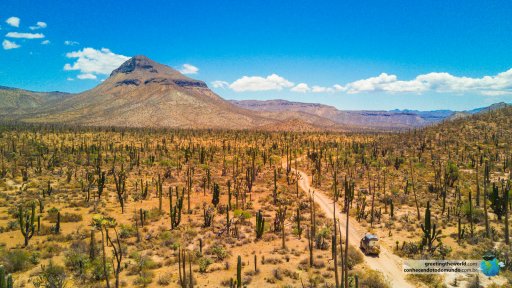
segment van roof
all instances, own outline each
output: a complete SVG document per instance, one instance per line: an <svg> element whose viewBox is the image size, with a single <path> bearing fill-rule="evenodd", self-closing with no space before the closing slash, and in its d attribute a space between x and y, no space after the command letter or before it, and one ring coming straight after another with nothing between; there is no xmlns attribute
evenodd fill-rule
<svg viewBox="0 0 512 288"><path fill-rule="evenodd" d="M378 240L378 237L376 235L372 234L369 234L369 233L365 235L365 239L366 238L370 240Z"/></svg>

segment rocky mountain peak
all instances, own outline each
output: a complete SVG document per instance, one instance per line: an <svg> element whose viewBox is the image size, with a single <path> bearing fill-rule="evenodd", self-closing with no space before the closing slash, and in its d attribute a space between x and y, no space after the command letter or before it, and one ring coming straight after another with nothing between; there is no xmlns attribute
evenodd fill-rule
<svg viewBox="0 0 512 288"><path fill-rule="evenodd" d="M156 67L158 64L147 57L142 55L138 55L131 58L125 62L118 68L113 71L110 76L113 76L119 73L129 74L137 70L144 71L151 73L158 73Z"/></svg>

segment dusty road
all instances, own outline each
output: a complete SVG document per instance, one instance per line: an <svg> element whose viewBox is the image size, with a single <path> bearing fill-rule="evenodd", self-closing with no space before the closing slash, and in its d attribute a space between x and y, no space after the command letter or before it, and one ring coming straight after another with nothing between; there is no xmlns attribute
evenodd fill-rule
<svg viewBox="0 0 512 288"><path fill-rule="evenodd" d="M364 257L366 265L372 269L382 272L387 281L391 284L391 287L405 288L414 286L405 279L405 274L402 270L402 262L401 258L395 255L385 247L381 247L381 251L379 257L366 256ZM302 190L313 193L315 202L320 206L328 218L333 219L333 201L321 190L310 187L310 178L305 172L298 170L300 177L299 185ZM349 232L349 244L355 247L359 247L359 242L366 231L354 220L350 219ZM339 212L342 208L336 204L336 218L340 221L343 237L345 237L346 225L346 215ZM282 163L284 168L286 168L286 163ZM291 171L295 173L295 168Z"/></svg>

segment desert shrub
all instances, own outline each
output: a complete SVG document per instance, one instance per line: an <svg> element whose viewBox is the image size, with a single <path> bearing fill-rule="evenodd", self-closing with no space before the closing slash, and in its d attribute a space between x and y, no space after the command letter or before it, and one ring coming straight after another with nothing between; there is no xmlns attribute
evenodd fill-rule
<svg viewBox="0 0 512 288"><path fill-rule="evenodd" d="M27 251L19 249L13 249L15 250L6 251L2 253L2 262L5 268L8 273L12 273L26 270L30 268L34 265L39 263L39 255L35 253L31 253Z"/></svg>
<svg viewBox="0 0 512 288"><path fill-rule="evenodd" d="M46 259L51 258L60 254L63 249L61 246L55 243L50 243L46 245L41 254L42 259Z"/></svg>
<svg viewBox="0 0 512 288"><path fill-rule="evenodd" d="M317 249L325 250L329 248L329 244L327 240L331 238L330 233L331 235L331 231L329 227L325 226L324 225L315 235L315 245Z"/></svg>
<svg viewBox="0 0 512 288"><path fill-rule="evenodd" d="M66 212L66 213L61 214L61 222L65 223L72 222L79 222L83 220L83 218L81 214L74 213L70 213Z"/></svg>
<svg viewBox="0 0 512 288"><path fill-rule="evenodd" d="M124 239L136 236L137 232L135 228L131 225L120 224L119 235L119 237Z"/></svg>
<svg viewBox="0 0 512 288"><path fill-rule="evenodd" d="M95 259L91 259L90 256L89 245L85 241L79 241L72 242L69 248L65 254L64 262L67 268L79 279L83 280L96 281L100 280L104 278L104 269L102 261L100 257L100 249L97 244L95 251L97 256ZM107 262L107 269L108 271L112 270L111 263Z"/></svg>
<svg viewBox="0 0 512 288"><path fill-rule="evenodd" d="M33 283L35 287L59 288L65 287L67 275L63 266L55 265L51 259L47 266L43 265L41 267L41 272L38 277Z"/></svg>
<svg viewBox="0 0 512 288"><path fill-rule="evenodd" d="M414 281L420 282L427 285L428 287L439 288L445 287L444 283L443 278L441 275L431 274L411 274L409 277ZM480 287L478 286L477 286L475 287Z"/></svg>
<svg viewBox="0 0 512 288"><path fill-rule="evenodd" d="M154 273L151 271L142 271L139 275L134 281L135 286L136 285L139 285L145 287L150 284L151 284L154 276Z"/></svg>
<svg viewBox="0 0 512 288"><path fill-rule="evenodd" d="M347 264L349 268L350 269L351 269L358 264L362 263L364 260L363 254L356 248L353 248L355 247L349 245L348 254L348 259Z"/></svg>
<svg viewBox="0 0 512 288"><path fill-rule="evenodd" d="M146 215L146 220L152 222L157 220L160 219L160 218L162 214L158 208L156 207L155 207L146 212L148 213Z"/></svg>
<svg viewBox="0 0 512 288"><path fill-rule="evenodd" d="M168 274L164 274L166 275L160 275L157 281L157 284L161 286L166 286L170 285L171 281L172 280L170 275Z"/></svg>
<svg viewBox="0 0 512 288"><path fill-rule="evenodd" d="M206 253L209 255L213 255L218 260L216 261L221 261L228 257L229 255L229 251L227 251L225 247L219 244L216 244L207 249Z"/></svg>
<svg viewBox="0 0 512 288"><path fill-rule="evenodd" d="M203 258L200 258L198 262L199 262L199 272L204 273L207 271L208 266L212 264L213 262L214 261L210 258L206 257L201 257Z"/></svg>
<svg viewBox="0 0 512 288"><path fill-rule="evenodd" d="M240 217L244 219L248 219L252 217L251 212L239 209L235 209L237 210L234 210L234 217Z"/></svg>
<svg viewBox="0 0 512 288"><path fill-rule="evenodd" d="M381 272L370 270L368 271L362 275L362 279L360 279L359 283L361 287L383 288L391 288L390 284L385 280Z"/></svg>

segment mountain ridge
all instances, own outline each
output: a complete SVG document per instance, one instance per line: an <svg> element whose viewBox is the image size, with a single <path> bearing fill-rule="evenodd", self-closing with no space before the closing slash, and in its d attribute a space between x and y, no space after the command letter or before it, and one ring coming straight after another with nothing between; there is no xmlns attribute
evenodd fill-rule
<svg viewBox="0 0 512 288"><path fill-rule="evenodd" d="M463 117L509 104L501 103L466 111L436 110L432 111L402 110L339 110L333 106L317 103L294 102L280 99L260 101L256 100L226 100L209 89L205 82L191 78L168 66L156 62L143 55L138 55L129 59L111 72L109 77L94 88L75 94L60 92L38 92L15 88L0 86L0 119L35 123L59 123L92 126L157 127L182 128L208 128L231 129L289 130L307 131L330 130L336 131L399 130L422 127L437 123L447 119Z"/></svg>

